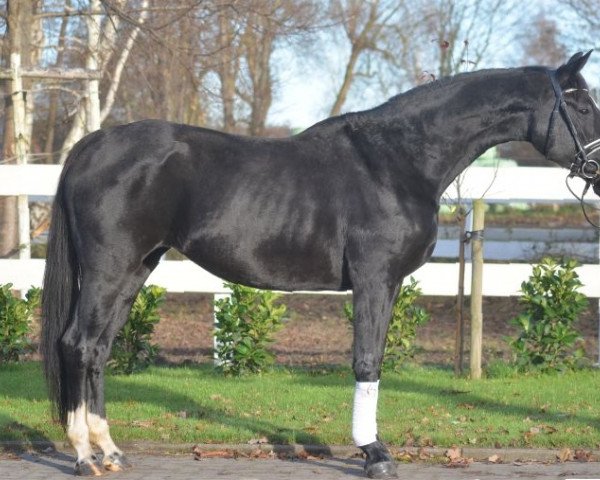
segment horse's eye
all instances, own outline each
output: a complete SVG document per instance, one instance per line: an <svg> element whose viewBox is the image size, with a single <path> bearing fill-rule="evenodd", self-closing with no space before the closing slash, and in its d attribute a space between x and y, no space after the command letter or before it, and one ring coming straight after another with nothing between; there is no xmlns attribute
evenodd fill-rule
<svg viewBox="0 0 600 480"><path fill-rule="evenodd" d="M589 113L590 110L587 108L580 108L579 111L579 113L584 114L584 115Z"/></svg>

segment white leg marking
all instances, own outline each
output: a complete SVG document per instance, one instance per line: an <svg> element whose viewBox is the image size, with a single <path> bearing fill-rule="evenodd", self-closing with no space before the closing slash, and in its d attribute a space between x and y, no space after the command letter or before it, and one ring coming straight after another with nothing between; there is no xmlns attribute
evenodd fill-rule
<svg viewBox="0 0 600 480"><path fill-rule="evenodd" d="M116 446L111 437L109 432L109 428L107 420L93 413L87 412L87 424L89 428L89 433L91 442L99 446L102 450L105 458L112 453L122 454L121 450Z"/></svg>
<svg viewBox="0 0 600 480"><path fill-rule="evenodd" d="M377 426L376 417L379 381L375 382L356 382L354 400L352 424L352 434L355 445L359 447L375 442L377 439Z"/></svg>
<svg viewBox="0 0 600 480"><path fill-rule="evenodd" d="M77 461L89 460L93 453L90 443L88 425L86 419L87 410L86 403L82 401L82 404L73 411L68 411L67 422L67 435L70 441L77 453Z"/></svg>

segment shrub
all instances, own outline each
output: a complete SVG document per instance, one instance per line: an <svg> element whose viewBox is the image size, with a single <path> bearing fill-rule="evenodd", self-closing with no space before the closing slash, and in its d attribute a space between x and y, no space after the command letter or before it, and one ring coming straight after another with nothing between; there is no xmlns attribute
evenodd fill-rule
<svg viewBox="0 0 600 480"><path fill-rule="evenodd" d="M30 327L34 312L39 305L40 301L40 294L41 290L38 288L31 288L27 293L25 299L21 299L14 296L11 291L13 285L9 283L4 285L0 285L0 361L5 362L15 362L19 361L20 356L32 350L33 348L29 337Z"/></svg>
<svg viewBox="0 0 600 480"><path fill-rule="evenodd" d="M577 262L573 260L558 262L551 258L544 258L541 262L533 267L533 271L528 281L521 283L522 296L520 302L526 310L510 322L521 329L517 339L507 339L515 355L517 366L522 370L534 368L545 371L562 370L575 367L584 354L583 348L574 348L583 340L573 326L579 315L587 306L586 296L577 291L582 285L575 270Z"/></svg>
<svg viewBox="0 0 600 480"><path fill-rule="evenodd" d="M122 374L128 374L145 369L153 362L158 353L158 346L151 343L151 337L154 331L154 326L160 319L158 312L158 308L164 301L166 290L155 285L142 287L133 305L127 321L115 338L108 366L113 373Z"/></svg>
<svg viewBox="0 0 600 480"><path fill-rule="evenodd" d="M392 316L386 338L386 343L383 362L383 370L397 370L408 358L413 358L416 350L415 343L417 327L429 321L429 315L422 307L416 306L415 302L421 294L421 289L417 286L418 282L410 276L410 284L401 286L392 311ZM353 323L353 309L351 303L345 303L344 312L349 321Z"/></svg>
<svg viewBox="0 0 600 480"><path fill-rule="evenodd" d="M219 366L225 374L231 374L238 375L248 373L258 373L273 363L274 355L266 348L273 340L273 335L282 325L282 318L286 311L286 306L282 304L276 304L276 300L282 295L269 291L264 291L226 282L225 286L231 290L231 296L215 301L216 323L215 335L216 343L215 352L219 362Z"/></svg>

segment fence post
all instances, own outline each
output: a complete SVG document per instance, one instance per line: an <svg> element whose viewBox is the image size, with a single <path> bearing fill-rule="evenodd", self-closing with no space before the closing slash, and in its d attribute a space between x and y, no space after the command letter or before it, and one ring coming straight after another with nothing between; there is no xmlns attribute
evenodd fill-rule
<svg viewBox="0 0 600 480"><path fill-rule="evenodd" d="M485 205L482 199L478 199L473 202L473 228L471 233L472 251L472 271L470 312L471 310L471 338L470 361L470 375L472 379L477 379L481 378L482 336L482 285L483 263L483 237Z"/></svg>

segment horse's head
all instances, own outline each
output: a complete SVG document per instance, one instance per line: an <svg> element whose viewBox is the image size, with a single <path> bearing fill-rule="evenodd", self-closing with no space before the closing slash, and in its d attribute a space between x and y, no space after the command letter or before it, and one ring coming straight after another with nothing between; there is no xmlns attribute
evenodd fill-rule
<svg viewBox="0 0 600 480"><path fill-rule="evenodd" d="M543 89L549 93L536 122L539 140L536 145L548 159L570 169L572 175L583 178L593 187L596 194L600 195L600 110L591 96L586 82L580 72L586 63L591 53L591 50L585 54L578 52L566 63L555 70L547 70L547 87Z"/></svg>

